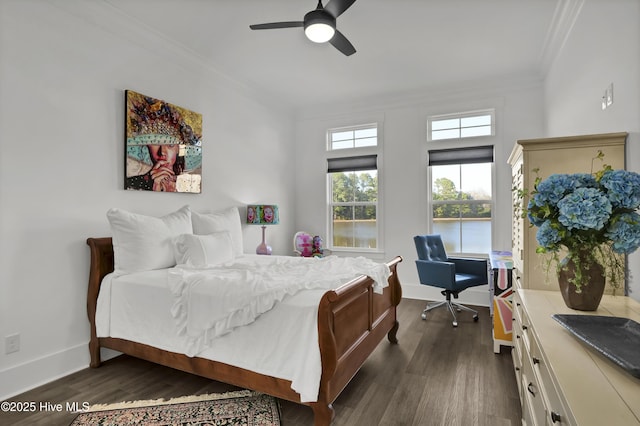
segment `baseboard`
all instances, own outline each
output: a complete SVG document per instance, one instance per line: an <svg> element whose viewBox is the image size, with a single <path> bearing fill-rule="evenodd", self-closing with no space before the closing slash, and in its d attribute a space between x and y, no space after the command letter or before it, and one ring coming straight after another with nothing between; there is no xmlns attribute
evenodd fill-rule
<svg viewBox="0 0 640 426"><path fill-rule="evenodd" d="M15 396L88 367L90 359L89 357L88 342L33 360L0 371L0 402ZM118 352L108 350L102 353L102 359L106 360L118 355Z"/></svg>
<svg viewBox="0 0 640 426"><path fill-rule="evenodd" d="M417 284L410 284L402 283L402 296L406 298L431 301L444 299L439 288ZM488 307L490 304L490 295L488 285L481 286L470 288L460 293L459 297L456 301L463 304Z"/></svg>

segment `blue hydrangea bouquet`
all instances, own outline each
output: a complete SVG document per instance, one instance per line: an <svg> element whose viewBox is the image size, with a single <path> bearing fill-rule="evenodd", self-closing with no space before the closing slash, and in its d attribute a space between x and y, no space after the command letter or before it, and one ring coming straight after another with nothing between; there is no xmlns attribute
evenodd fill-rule
<svg viewBox="0 0 640 426"><path fill-rule="evenodd" d="M580 270L580 261L586 269L593 261L601 266L606 277L614 288L618 288L623 284L625 275L624 264L619 255L633 253L640 245L640 215L637 211L640 206L640 174L624 170L614 170L605 164L602 169L596 173L554 174L545 179L536 178L533 191L529 194L528 206L524 212L532 225L538 227L536 238L539 245L537 252L551 254L550 264L556 263L558 273L568 260L573 260ZM577 273L572 282L579 293L588 276ZM567 257L561 261L558 253L563 249L567 249ZM602 160L603 156L602 152L598 152L597 158Z"/></svg>

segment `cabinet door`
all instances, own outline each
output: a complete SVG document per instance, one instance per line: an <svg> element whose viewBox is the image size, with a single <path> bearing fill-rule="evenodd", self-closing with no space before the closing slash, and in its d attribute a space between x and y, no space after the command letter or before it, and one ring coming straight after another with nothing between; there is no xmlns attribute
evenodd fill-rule
<svg viewBox="0 0 640 426"><path fill-rule="evenodd" d="M525 221L522 215L523 211L522 200L518 192L524 190L523 173L523 165L522 160L514 164L512 171L512 203L513 207L512 212L513 217L512 224L512 256L515 268L520 269L522 268L523 256L523 241L525 230Z"/></svg>
<svg viewBox="0 0 640 426"><path fill-rule="evenodd" d="M517 142L518 148L522 150L522 163L519 163L519 157L514 154L517 150L514 148L512 166L513 186L531 192L537 177L543 179L555 173L593 173L601 169L604 163L615 169L623 169L625 165L625 146L627 133L611 133L609 134L587 135L568 137L522 140ZM528 219L519 217L514 211L513 226L513 249L514 267L521 271L521 288L558 291L555 267L547 268L545 257L536 253L537 244L536 235L538 228L530 226ZM597 158L600 150L605 155L603 160ZM527 197L521 202L526 208Z"/></svg>

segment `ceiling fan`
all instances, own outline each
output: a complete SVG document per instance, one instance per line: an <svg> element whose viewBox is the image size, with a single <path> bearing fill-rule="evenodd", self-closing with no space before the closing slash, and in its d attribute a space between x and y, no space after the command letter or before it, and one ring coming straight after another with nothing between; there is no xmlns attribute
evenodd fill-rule
<svg viewBox="0 0 640 426"><path fill-rule="evenodd" d="M355 48L341 32L336 29L336 18L348 9L356 0L330 0L323 8L322 0L319 0L316 9L305 14L303 21L291 21L249 25L252 30L275 29L298 27L304 27L305 35L313 42L320 43L329 42L342 53L347 56L351 55L356 52Z"/></svg>

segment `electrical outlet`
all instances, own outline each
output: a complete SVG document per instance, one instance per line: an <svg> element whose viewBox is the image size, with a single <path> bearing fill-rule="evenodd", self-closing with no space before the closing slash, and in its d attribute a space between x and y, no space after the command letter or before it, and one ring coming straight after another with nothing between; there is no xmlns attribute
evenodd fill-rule
<svg viewBox="0 0 640 426"><path fill-rule="evenodd" d="M5 336L5 353L8 354L12 353L17 352L20 350L20 335L21 334L17 333L16 334Z"/></svg>

